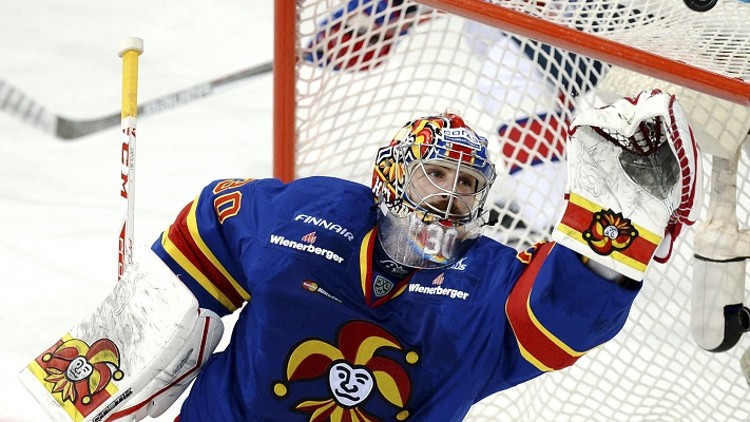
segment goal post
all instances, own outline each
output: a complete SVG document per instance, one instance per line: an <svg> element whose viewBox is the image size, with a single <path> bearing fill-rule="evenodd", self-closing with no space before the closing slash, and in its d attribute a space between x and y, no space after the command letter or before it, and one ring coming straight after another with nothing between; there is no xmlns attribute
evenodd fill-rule
<svg viewBox="0 0 750 422"><path fill-rule="evenodd" d="M273 131L274 137L273 172L275 177L287 182L295 179L296 127L295 111L296 103L296 67L299 55L297 21L297 0L281 0L275 2L274 19L274 40L273 79L274 83L273 96L274 105L273 110Z"/></svg>
<svg viewBox="0 0 750 422"><path fill-rule="evenodd" d="M280 0L276 2L274 78L274 175L286 181L310 175L331 175L368 184L376 149L390 140L398 128L412 118L451 109L459 110L474 129L488 137L499 175L488 202L500 214L500 222L485 234L519 248L546 237L561 207L565 178L565 140L568 124L580 109L599 106L617 97L655 88L677 95L701 145L705 187L701 220L708 218L713 156L736 161L736 230L731 234L747 243L750 217L750 173L746 139L750 124L750 4L734 0L720 0L712 10L700 13L689 9L683 0L589 0L547 1L521 0L420 0ZM699 347L691 336L691 318L695 230L686 230L677 241L670 263L651 268L622 333L572 366L492 396L474 407L468 421L604 420L729 421L750 419L750 393L739 365L740 356L750 345L750 336L741 337L737 345L723 353L711 353Z"/></svg>

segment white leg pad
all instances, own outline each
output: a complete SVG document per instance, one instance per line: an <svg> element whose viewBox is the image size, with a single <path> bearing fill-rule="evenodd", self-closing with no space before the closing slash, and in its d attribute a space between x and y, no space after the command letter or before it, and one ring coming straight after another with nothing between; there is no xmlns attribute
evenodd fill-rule
<svg viewBox="0 0 750 422"><path fill-rule="evenodd" d="M23 369L19 375L22 383L52 419L56 421L102 421L124 408L126 403L157 377L183 347L199 319L198 304L194 296L160 259L145 245L136 251L137 263L128 268L124 276L99 306Z"/></svg>
<svg viewBox="0 0 750 422"><path fill-rule="evenodd" d="M199 313L199 318L190 336L185 343L182 350L177 351L174 355L174 359L165 367L159 373L151 382L127 402L125 408L117 412L113 417L130 416L132 421L139 421L147 417L156 418L165 412L187 389L217 346L223 336L223 324L219 316L210 310L200 308Z"/></svg>

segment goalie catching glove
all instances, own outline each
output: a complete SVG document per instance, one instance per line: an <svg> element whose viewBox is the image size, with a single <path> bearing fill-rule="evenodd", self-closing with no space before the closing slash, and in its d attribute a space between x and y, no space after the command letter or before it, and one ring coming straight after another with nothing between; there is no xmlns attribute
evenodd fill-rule
<svg viewBox="0 0 750 422"><path fill-rule="evenodd" d="M700 209L697 203L702 176L698 148L683 111L674 96L655 90L641 92L636 98L624 98L602 108L582 111L572 123L567 147L568 173L564 211L552 234L553 240L614 271L634 280L641 281L652 260L663 263L669 259L674 241L680 233L683 224L692 225Z"/></svg>

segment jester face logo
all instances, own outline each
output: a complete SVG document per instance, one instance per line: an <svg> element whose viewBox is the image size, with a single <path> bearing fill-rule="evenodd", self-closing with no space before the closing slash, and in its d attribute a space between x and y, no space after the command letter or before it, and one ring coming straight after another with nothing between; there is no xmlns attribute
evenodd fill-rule
<svg viewBox="0 0 750 422"><path fill-rule="evenodd" d="M623 217L621 213L616 213L611 210L602 210L594 214L594 218L587 230L582 234L584 239L595 252L601 255L608 255L616 251L624 250L629 247L638 236L638 231L631 223L629 219Z"/></svg>
<svg viewBox="0 0 750 422"><path fill-rule="evenodd" d="M93 366L86 358L82 356L78 356L72 360L68 366L65 372L65 378L71 382L78 382L87 379L93 372Z"/></svg>
<svg viewBox="0 0 750 422"><path fill-rule="evenodd" d="M347 362L340 362L333 365L329 371L329 386L336 402L345 407L352 408L358 405L368 398L373 389L375 383L374 376L366 366L354 367Z"/></svg>
<svg viewBox="0 0 750 422"><path fill-rule="evenodd" d="M403 365L415 365L420 357L415 351L405 351L399 341L389 333L376 325L362 321L353 321L343 326L339 333L336 345L317 339L306 340L293 349L287 361L285 380L277 382L273 388L275 394L283 399L294 386L294 382L317 380L321 390L328 397L308 397L298 402L293 409L311 414L309 422L326 421L336 422L351 421L373 422L379 420L366 412L367 403L376 398L394 407L394 415L388 419L404 421L411 415L406 408L411 392L411 381ZM382 354L385 349L398 352L402 359L393 359Z"/></svg>
<svg viewBox="0 0 750 422"><path fill-rule="evenodd" d="M58 394L61 402L69 401L75 404L87 405L92 402L93 397L106 388L112 380L121 380L124 376L123 371L119 368L120 358L117 346L111 341L107 339L100 339L90 345L79 339L71 339L60 343L54 350L41 355L40 363L46 375L43 380L51 384L50 391Z"/></svg>

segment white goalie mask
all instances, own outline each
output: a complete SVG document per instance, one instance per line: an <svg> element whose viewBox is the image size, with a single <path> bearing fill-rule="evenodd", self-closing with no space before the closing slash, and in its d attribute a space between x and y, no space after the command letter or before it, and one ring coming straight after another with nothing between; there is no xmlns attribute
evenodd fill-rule
<svg viewBox="0 0 750 422"><path fill-rule="evenodd" d="M388 257L401 265L414 268L437 268L453 265L478 240L486 223L484 204L495 177L495 169L488 157L486 139L478 135L456 114L449 113L414 120L402 127L389 145L379 149L373 172L372 190L379 207L378 218L378 239Z"/></svg>

